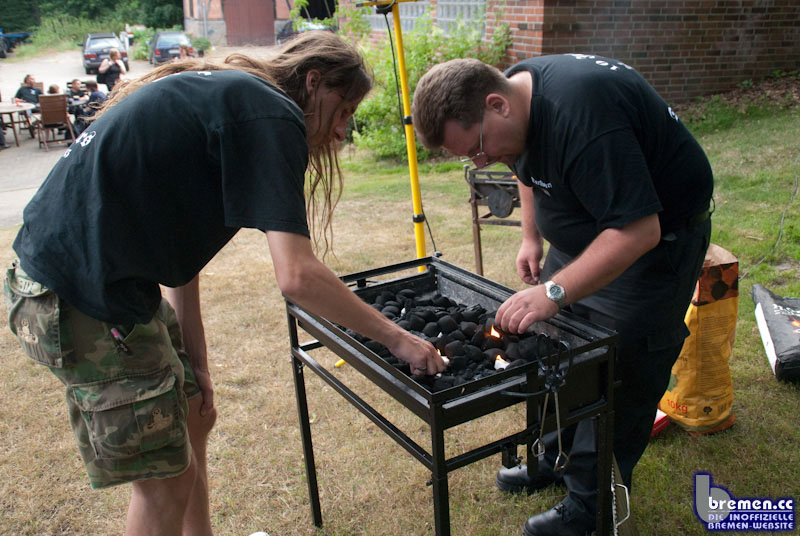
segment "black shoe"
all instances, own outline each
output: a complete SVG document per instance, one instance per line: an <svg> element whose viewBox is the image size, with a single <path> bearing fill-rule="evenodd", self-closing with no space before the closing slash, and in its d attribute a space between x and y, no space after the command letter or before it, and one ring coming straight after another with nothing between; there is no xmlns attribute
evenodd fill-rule
<svg viewBox="0 0 800 536"><path fill-rule="evenodd" d="M528 519L523 527L523 536L586 536L591 534L595 526L594 519L584 511L579 511L566 499L550 510L532 517Z"/></svg>
<svg viewBox="0 0 800 536"><path fill-rule="evenodd" d="M521 493L525 492L530 494L545 488L562 480L549 472L538 471L532 478L528 476L527 469L527 465L523 464L512 468L501 468L496 475L496 484L497 488L504 492L511 493Z"/></svg>

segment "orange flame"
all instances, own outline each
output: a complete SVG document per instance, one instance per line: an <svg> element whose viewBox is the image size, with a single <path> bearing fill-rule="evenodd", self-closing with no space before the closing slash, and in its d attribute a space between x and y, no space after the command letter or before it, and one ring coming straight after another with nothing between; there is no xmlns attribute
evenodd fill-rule
<svg viewBox="0 0 800 536"><path fill-rule="evenodd" d="M800 321L796 320L798 319L793 318L792 321L792 325L796 327L800 327Z"/></svg>
<svg viewBox="0 0 800 536"><path fill-rule="evenodd" d="M495 358L495 364L494 366L495 370L499 370L507 368L510 364L509 362L502 358L500 354L498 354Z"/></svg>
<svg viewBox="0 0 800 536"><path fill-rule="evenodd" d="M491 326L489 335L496 338L502 338L501 334L496 330L494 326Z"/></svg>

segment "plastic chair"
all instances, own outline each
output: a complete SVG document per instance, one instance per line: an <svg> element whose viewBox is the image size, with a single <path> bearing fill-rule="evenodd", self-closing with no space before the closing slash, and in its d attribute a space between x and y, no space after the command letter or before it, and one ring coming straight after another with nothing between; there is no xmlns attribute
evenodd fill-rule
<svg viewBox="0 0 800 536"><path fill-rule="evenodd" d="M45 149L49 151L48 142L48 137L52 136L51 144L70 144L74 142L75 138L68 112L67 99L66 95L60 94L56 95L39 95L40 119L36 124L37 128L40 148L44 145ZM57 139L58 129L64 129L69 133L70 139Z"/></svg>

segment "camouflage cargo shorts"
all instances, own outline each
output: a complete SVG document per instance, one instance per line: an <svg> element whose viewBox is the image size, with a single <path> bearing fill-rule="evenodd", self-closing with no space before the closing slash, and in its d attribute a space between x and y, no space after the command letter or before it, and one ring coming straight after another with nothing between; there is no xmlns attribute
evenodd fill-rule
<svg viewBox="0 0 800 536"><path fill-rule="evenodd" d="M175 477L187 469L191 458L191 449L186 422L188 407L187 399L200 393L183 347L180 327L174 312L164 299L154 317L147 324L119 325L109 324L86 316L40 284L30 279L15 261L7 271L4 283L4 295L11 328L29 358L48 367L64 385L71 424L92 488L97 489L142 479Z"/></svg>

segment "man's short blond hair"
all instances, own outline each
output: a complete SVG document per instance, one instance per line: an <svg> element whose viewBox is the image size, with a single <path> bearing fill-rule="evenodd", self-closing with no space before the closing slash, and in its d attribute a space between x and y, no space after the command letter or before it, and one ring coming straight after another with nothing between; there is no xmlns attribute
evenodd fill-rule
<svg viewBox="0 0 800 536"><path fill-rule="evenodd" d="M510 93L510 83L501 71L476 59L455 59L434 66L419 80L414 94L412 108L413 123L422 144L430 149L440 148L443 143L445 123L450 120L457 120L466 128L480 120L484 112L486 96L491 93L500 93L506 95Z"/></svg>

